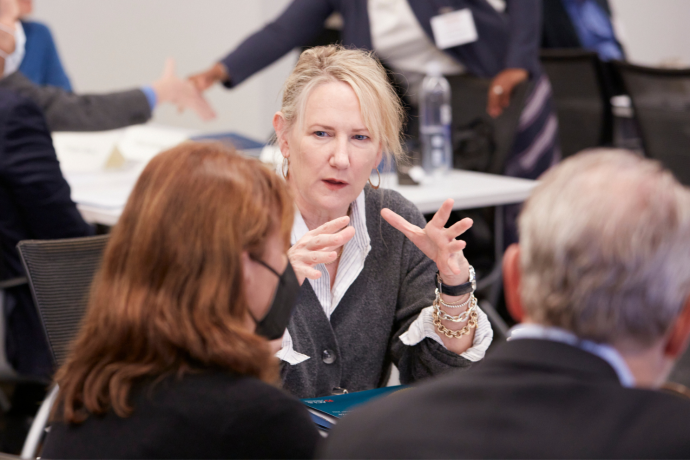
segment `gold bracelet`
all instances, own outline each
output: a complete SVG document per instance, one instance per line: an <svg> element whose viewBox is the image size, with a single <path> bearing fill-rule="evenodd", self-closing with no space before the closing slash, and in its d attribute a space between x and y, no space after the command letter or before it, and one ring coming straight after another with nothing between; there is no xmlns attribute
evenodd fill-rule
<svg viewBox="0 0 690 460"><path fill-rule="evenodd" d="M433 303L433 307L439 319L458 323L467 321L472 312L477 309L477 300L472 294L469 300L470 304L470 307L457 316L453 316L440 309L441 302L437 298Z"/></svg>
<svg viewBox="0 0 690 460"><path fill-rule="evenodd" d="M462 329L458 330L451 330L445 327L440 321L438 316L435 311L432 313L433 319L433 324L438 328L439 332L445 335L446 337L458 339L465 335L469 334L472 328L476 328L478 323L478 315L475 309L471 314L467 325L465 325Z"/></svg>

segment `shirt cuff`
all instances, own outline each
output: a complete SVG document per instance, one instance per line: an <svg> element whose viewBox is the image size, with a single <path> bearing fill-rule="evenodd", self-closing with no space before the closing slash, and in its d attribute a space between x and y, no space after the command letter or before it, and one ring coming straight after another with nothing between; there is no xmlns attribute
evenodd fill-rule
<svg viewBox="0 0 690 460"><path fill-rule="evenodd" d="M283 361L287 362L292 365L295 365L310 359L310 357L301 353L297 352L293 349L293 343L290 335L288 330L286 328L282 341L282 348L277 352L275 356Z"/></svg>
<svg viewBox="0 0 690 460"><path fill-rule="evenodd" d="M157 96L155 91L151 86L147 85L140 88L140 89L144 94L146 97L150 107L150 108L152 112L155 108L157 104Z"/></svg>
<svg viewBox="0 0 690 460"><path fill-rule="evenodd" d="M400 336L402 343L408 346L414 346L426 338L433 340L446 348L433 323L433 305L423 309L417 318L410 326L407 331ZM459 355L469 361L476 362L484 358L486 352L493 339L493 331L487 316L479 307L477 307L478 323L475 333L472 347Z"/></svg>

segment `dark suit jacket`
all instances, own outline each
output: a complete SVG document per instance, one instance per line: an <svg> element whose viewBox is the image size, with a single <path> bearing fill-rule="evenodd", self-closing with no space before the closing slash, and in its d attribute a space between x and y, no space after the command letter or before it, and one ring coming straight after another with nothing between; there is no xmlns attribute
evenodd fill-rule
<svg viewBox="0 0 690 460"><path fill-rule="evenodd" d="M539 73L539 53L541 5L540 0L507 0L507 15L499 14L486 0L407 0L423 28L433 42L430 19L444 9L451 8L455 10L471 8L479 37L476 42L447 49L444 51L460 62L473 74L483 77L492 77L503 69L516 67L528 69L533 75ZM366 0L294 0L277 19L249 37L221 61L229 71L232 80L225 85L230 87L238 84L255 73L274 62L294 48L309 45L323 29L325 19L334 11L339 11L343 18L342 40L344 45L367 49L373 49Z"/></svg>
<svg viewBox="0 0 690 460"><path fill-rule="evenodd" d="M561 0L543 0L543 19L541 43L541 48L582 48L582 44L569 15ZM608 0L596 0L596 1L609 18L611 18L611 9ZM622 45L618 42L620 49L624 52Z"/></svg>
<svg viewBox="0 0 690 460"><path fill-rule="evenodd" d="M154 385L149 382L135 386L130 399L134 410L131 416L122 419L111 411L104 416L89 416L81 426L53 423L42 453L42 458L258 458L312 458L317 443L320 438L310 417L300 402L276 388L253 378L243 377L220 371L186 375L180 379L170 377Z"/></svg>
<svg viewBox="0 0 690 460"><path fill-rule="evenodd" d="M51 131L97 131L115 129L146 122L151 118L152 112L145 94L139 89L103 94L94 94L78 95L55 86L40 86L35 84L20 72L15 72L0 80L0 87L12 90L34 101L42 110Z"/></svg>
<svg viewBox="0 0 690 460"><path fill-rule="evenodd" d="M19 241L25 239L52 239L85 236L93 233L92 228L83 220L70 196L70 188L62 175L49 132L41 111L33 102L11 91L0 89L0 280L22 275L23 270L16 247ZM6 305L8 358L13 366L22 373L43 374L50 369L50 361L42 329L27 286L7 290Z"/></svg>
<svg viewBox="0 0 690 460"><path fill-rule="evenodd" d="M687 458L690 454L690 401L654 391L621 387L615 372L608 363L596 356L566 344L542 340L516 340L502 345L469 372L453 374L373 403L345 417L329 437L324 454L325 458L653 458Z"/></svg>

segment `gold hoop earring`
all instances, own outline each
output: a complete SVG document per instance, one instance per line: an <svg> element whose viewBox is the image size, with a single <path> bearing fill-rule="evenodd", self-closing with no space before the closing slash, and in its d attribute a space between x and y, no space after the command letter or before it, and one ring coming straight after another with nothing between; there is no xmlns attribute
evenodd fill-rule
<svg viewBox="0 0 690 460"><path fill-rule="evenodd" d="M379 188L381 184L381 177L378 168L376 170L378 177L378 183L375 187L372 183L370 179L368 180L371 187L376 190L379 189Z"/></svg>
<svg viewBox="0 0 690 460"><path fill-rule="evenodd" d="M284 157L281 169L281 171L285 179L288 179L289 175L289 159L288 157Z"/></svg>

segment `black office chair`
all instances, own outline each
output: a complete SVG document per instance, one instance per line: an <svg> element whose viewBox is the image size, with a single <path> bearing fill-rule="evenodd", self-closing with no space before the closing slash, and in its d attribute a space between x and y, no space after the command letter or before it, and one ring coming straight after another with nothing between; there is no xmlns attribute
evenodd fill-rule
<svg viewBox="0 0 690 460"><path fill-rule="evenodd" d="M690 68L682 69L664 69L644 67L621 62L615 63L631 100L639 128L644 152L646 156L658 160L674 173L680 182L690 186Z"/></svg>
<svg viewBox="0 0 690 460"><path fill-rule="evenodd" d="M100 264L109 235L91 237L55 240L27 240L19 243L18 247L31 289L56 367L63 364L68 354L71 342L75 339L87 306L91 285ZM42 439L51 409L57 395L58 387L54 386L40 407L27 437L21 454L22 458L35 458Z"/></svg>
<svg viewBox="0 0 690 460"><path fill-rule="evenodd" d="M486 111L488 95L491 79L481 78L468 75L447 76L451 89L452 119L452 135L454 162L454 167L463 169L496 174L502 174L515 137L521 113L533 83L522 83L514 89L509 107L498 117L494 119Z"/></svg>
<svg viewBox="0 0 690 460"><path fill-rule="evenodd" d="M549 49L541 51L541 64L551 83L554 101L559 121L559 138L563 159L587 148L611 144L613 137L613 116L610 99L605 86L602 64L596 53L575 49Z"/></svg>

